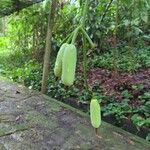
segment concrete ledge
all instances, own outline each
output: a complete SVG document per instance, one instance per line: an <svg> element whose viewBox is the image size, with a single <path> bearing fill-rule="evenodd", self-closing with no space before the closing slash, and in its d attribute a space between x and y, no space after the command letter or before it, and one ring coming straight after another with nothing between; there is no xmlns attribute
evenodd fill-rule
<svg viewBox="0 0 150 150"><path fill-rule="evenodd" d="M15 83L10 82L6 81L2 81L0 80L0 150L12 150L10 149L19 150L68 150L77 149L86 150L90 149L95 150L146 150L150 149L150 143L121 129L104 122L102 122L102 126L100 127L99 131L101 138L97 138L93 129L90 124L89 115L58 101L40 93L39 92L31 91L24 87Z"/></svg>

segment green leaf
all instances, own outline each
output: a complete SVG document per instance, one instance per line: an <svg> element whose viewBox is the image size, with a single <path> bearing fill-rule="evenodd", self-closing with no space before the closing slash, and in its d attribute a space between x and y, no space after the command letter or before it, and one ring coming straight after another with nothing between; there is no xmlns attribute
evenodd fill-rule
<svg viewBox="0 0 150 150"><path fill-rule="evenodd" d="M125 19L127 20L124 20L124 25L127 26L130 24L129 20Z"/></svg>
<svg viewBox="0 0 150 150"><path fill-rule="evenodd" d="M148 15L143 15L145 16L141 16L142 20L146 23L148 23Z"/></svg>
<svg viewBox="0 0 150 150"><path fill-rule="evenodd" d="M149 141L150 141L150 133L148 133L147 137L146 135L146 140Z"/></svg>
<svg viewBox="0 0 150 150"><path fill-rule="evenodd" d="M145 119L138 115L139 114L134 114L131 118L131 119L135 125L140 126L144 125L145 123Z"/></svg>

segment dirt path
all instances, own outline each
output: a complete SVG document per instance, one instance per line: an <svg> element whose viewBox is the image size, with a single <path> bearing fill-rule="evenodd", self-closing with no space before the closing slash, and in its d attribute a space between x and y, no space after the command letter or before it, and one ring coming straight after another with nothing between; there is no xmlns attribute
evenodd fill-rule
<svg viewBox="0 0 150 150"><path fill-rule="evenodd" d="M30 91L24 87L7 81L0 81L0 150L68 150L77 149L86 150L90 149L95 150L150 150L150 144L144 140L109 124L103 122L100 129L101 139L98 139L95 135L93 129L90 124L89 117L85 114L71 107L41 94L37 92Z"/></svg>

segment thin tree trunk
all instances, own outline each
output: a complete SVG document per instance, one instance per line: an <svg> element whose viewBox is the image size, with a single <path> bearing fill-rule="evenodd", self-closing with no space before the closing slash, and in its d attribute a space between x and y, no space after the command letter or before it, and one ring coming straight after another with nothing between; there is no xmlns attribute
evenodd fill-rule
<svg viewBox="0 0 150 150"><path fill-rule="evenodd" d="M117 39L118 35L118 28L119 20L118 16L119 6L119 0L117 0L116 3L116 11L115 22L115 26L114 41L114 47L112 53L113 51L113 68L114 76L117 76L118 72L118 66L117 68L118 64L118 46L117 48L118 41L118 37Z"/></svg>
<svg viewBox="0 0 150 150"><path fill-rule="evenodd" d="M48 16L48 26L47 30L46 43L45 51L44 60L43 72L42 83L41 91L42 93L46 93L47 91L48 83L48 79L50 67L50 56L52 49L52 33L54 21L56 8L57 2L57 0L52 0L52 2L50 2L50 12Z"/></svg>
<svg viewBox="0 0 150 150"><path fill-rule="evenodd" d="M32 45L33 49L32 47L34 53L35 51L36 47L35 49L36 43L36 37L35 39L36 35L35 30L36 32L35 27L34 25L33 27L33 32Z"/></svg>
<svg viewBox="0 0 150 150"><path fill-rule="evenodd" d="M86 40L84 36L83 37L83 69L84 83L86 90L88 89L87 74L87 57L86 52L87 54L86 45ZM85 29L85 25L88 12L89 6L90 1L88 0L86 0L84 6L83 16L81 24L84 29Z"/></svg>
<svg viewBox="0 0 150 150"><path fill-rule="evenodd" d="M106 7L106 8L101 18L100 24L101 23L102 23L104 18L105 18L106 15L110 7L113 2L113 0L110 0L110 1Z"/></svg>

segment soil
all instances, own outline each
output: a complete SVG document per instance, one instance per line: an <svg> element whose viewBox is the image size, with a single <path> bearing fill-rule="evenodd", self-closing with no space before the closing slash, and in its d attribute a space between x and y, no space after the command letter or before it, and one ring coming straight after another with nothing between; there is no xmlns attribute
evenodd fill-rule
<svg viewBox="0 0 150 150"><path fill-rule="evenodd" d="M128 90L133 96L134 97L130 100L134 100L134 101L133 105L137 106L140 104L137 101L138 96L142 95L144 93L142 92L150 91L150 69L142 70L137 71L139 72L131 73L114 73L111 71L104 69L98 68L94 68L96 69L91 69L88 74L88 83L91 87L98 86L102 88L105 95L110 96L114 96L116 99L121 101L123 98L122 94L120 93L124 90ZM133 88L133 85L143 85L143 88L141 89L137 89L137 90Z"/></svg>

